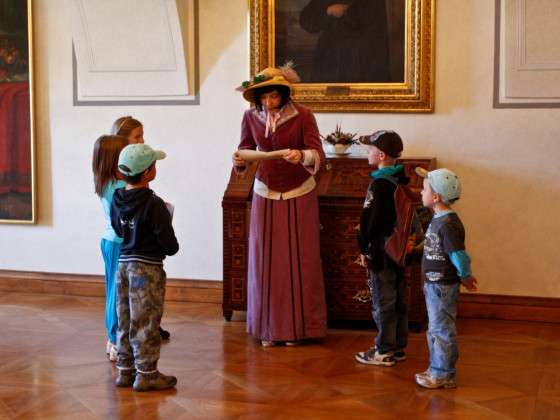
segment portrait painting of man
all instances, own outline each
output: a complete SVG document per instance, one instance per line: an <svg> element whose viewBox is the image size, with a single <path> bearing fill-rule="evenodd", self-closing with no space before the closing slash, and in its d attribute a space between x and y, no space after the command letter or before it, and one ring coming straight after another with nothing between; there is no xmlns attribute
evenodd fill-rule
<svg viewBox="0 0 560 420"><path fill-rule="evenodd" d="M293 61L303 83L402 83L404 79L405 21L405 0L275 0L275 55L276 63L281 64L288 61Z"/></svg>

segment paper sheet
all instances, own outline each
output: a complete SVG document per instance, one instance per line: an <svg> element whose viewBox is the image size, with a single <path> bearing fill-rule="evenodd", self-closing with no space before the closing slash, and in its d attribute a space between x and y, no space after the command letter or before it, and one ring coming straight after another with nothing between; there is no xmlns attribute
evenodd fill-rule
<svg viewBox="0 0 560 420"><path fill-rule="evenodd" d="M254 162L263 160L278 159L283 157L290 149L283 149L269 152L250 150L238 150L237 153L240 158L247 162Z"/></svg>

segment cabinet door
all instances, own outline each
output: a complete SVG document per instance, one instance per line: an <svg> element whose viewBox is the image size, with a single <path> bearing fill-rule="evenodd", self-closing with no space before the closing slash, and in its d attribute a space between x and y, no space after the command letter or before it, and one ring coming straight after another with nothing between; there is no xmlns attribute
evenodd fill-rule
<svg viewBox="0 0 560 420"><path fill-rule="evenodd" d="M359 251L356 240L361 208L361 202L356 199L350 202L338 203L329 202L320 204L321 236L321 254L326 291L328 318L339 320L366 320L371 319L371 302L364 300L363 290L367 288L367 270L359 265Z"/></svg>
<svg viewBox="0 0 560 420"><path fill-rule="evenodd" d="M361 202L357 200L335 201L324 201L320 205L321 235L321 254L326 292L328 320L372 320L371 294L367 283L368 279L368 273L366 269L358 264L360 254L356 239L361 211ZM406 300L409 310L409 321L411 329L418 330L424 328L427 319L422 286L422 279L419 261L413 261L405 270L405 278L407 283L406 294Z"/></svg>

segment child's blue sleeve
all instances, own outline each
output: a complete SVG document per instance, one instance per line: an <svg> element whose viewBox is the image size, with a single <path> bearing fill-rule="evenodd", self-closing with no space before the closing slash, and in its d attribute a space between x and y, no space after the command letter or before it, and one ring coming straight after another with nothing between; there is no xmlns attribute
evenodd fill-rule
<svg viewBox="0 0 560 420"><path fill-rule="evenodd" d="M458 275L462 278L468 278L471 274L471 260L469 256L465 250L461 250L457 251L453 251L448 254L451 261L457 270Z"/></svg>

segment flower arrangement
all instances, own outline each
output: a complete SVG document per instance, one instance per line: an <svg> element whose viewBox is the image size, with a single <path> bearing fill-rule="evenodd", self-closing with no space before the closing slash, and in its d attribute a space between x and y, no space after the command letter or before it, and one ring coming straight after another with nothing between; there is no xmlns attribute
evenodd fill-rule
<svg viewBox="0 0 560 420"><path fill-rule="evenodd" d="M321 135L320 137L324 142L334 146L338 144L339 145L349 146L353 144L357 143L356 133L347 133L342 131L341 127L338 123L335 129L336 130L326 136Z"/></svg>
<svg viewBox="0 0 560 420"><path fill-rule="evenodd" d="M251 85L260 83L266 80L267 80L267 76L263 74L258 74L253 77L252 81L247 80L242 82L241 86L244 90L245 89L251 86Z"/></svg>

